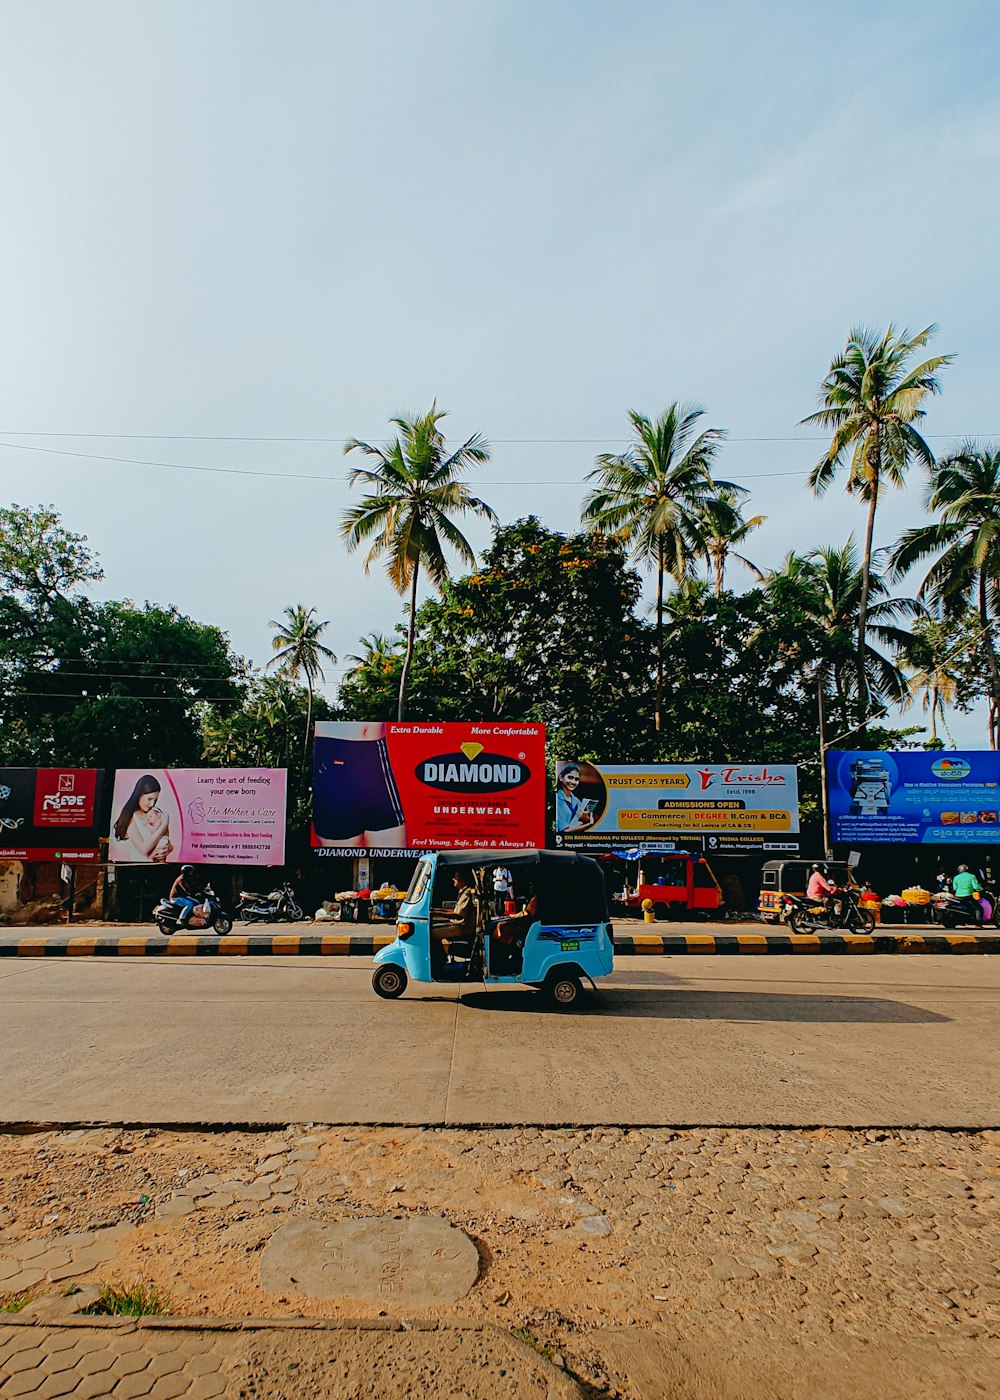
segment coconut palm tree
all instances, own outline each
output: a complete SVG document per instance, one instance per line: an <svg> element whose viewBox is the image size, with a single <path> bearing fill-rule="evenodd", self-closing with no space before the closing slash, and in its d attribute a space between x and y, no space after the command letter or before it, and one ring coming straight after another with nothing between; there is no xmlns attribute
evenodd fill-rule
<svg viewBox="0 0 1000 1400"><path fill-rule="evenodd" d="M938 723L939 719L950 741L954 742L947 725L946 712L958 700L960 680L954 665L954 632L946 618L939 613L925 610L914 624L912 635L901 654L901 659L908 673L908 695L903 708L920 701L923 713L929 715L932 746L938 747Z"/></svg>
<svg viewBox="0 0 1000 1400"><path fill-rule="evenodd" d="M765 575L764 586L790 633L785 645L802 659L803 671L833 693L838 707L838 722L847 723L857 687L856 646L857 617L865 578L853 534L843 546L817 548L804 555L789 553L780 569ZM911 615L915 606L911 600L891 598L877 558L868 576L870 633L883 645L881 650L866 639L864 689L882 704L901 703L908 694L904 675L886 651L902 651L910 640L910 633L896 625L898 619Z"/></svg>
<svg viewBox="0 0 1000 1400"><path fill-rule="evenodd" d="M706 410L695 404L675 402L655 421L633 410L629 414L633 435L631 444L621 454L601 454L587 479L598 483L583 501L582 520L602 532L619 538L635 560L653 566L656 572L656 646L655 729L662 728L664 579L669 574L679 583L691 568L700 551L697 521L705 504L721 489L736 489L731 482L713 482L711 468L726 432L710 427L696 434L698 422Z"/></svg>
<svg viewBox="0 0 1000 1400"><path fill-rule="evenodd" d="M345 454L358 451L376 461L375 468L353 468L348 479L351 486L361 481L371 489L360 504L345 511L340 528L341 537L350 552L369 544L364 563L366 573L377 558L384 557L389 580L402 597L409 593L406 645L398 692L397 719L404 719L407 681L413 656L418 579L421 566L438 589L447 580L449 571L444 549L448 545L470 567L475 561L474 550L450 517L472 513L494 522L496 513L482 500L472 495L467 484L458 478L467 471L490 460L490 448L480 433L472 436L451 453L438 425L446 415L434 402L428 413L412 419L401 415L389 420L398 430L394 439L379 447L352 437L344 447Z"/></svg>
<svg viewBox="0 0 1000 1400"><path fill-rule="evenodd" d="M827 450L808 478L815 494L821 495L833 481L840 466L848 465L846 491L861 498L868 508L862 563L862 580L857 619L856 664L858 715L863 732L868 710L866 631L869 619L876 510L882 485L902 486L914 458L931 467L934 461L931 450L914 425L924 417L923 400L941 390L936 372L955 358L948 354L931 357L913 366L913 356L925 347L937 328L934 324L914 335L890 325L883 334L865 325L851 330L846 348L835 357L820 389L820 409L802 420L802 425L814 425L833 432Z"/></svg>
<svg viewBox="0 0 1000 1400"><path fill-rule="evenodd" d="M354 663L354 673L370 673L376 677L381 677L391 672L399 662L398 643L373 631L359 639L362 650L360 654L350 654L344 659Z"/></svg>
<svg viewBox="0 0 1000 1400"><path fill-rule="evenodd" d="M285 607L282 621L271 620L269 625L274 631L271 642L274 655L268 663L268 668L275 668L277 674L293 681L305 680L308 694L307 712L301 772L305 772L308 759L312 717L314 686L317 679L325 680L323 662L335 663L337 658L332 651L322 643L321 638L330 622L317 620L314 608L306 608L304 603Z"/></svg>
<svg viewBox="0 0 1000 1400"><path fill-rule="evenodd" d="M938 554L921 587L919 594L939 603L947 616L953 617L971 607L977 611L989 677L990 705L989 726L991 747L995 750L1000 742L1000 669L998 665L996 630L1000 599L1000 444L979 445L970 440L932 467L924 500L928 511L939 518L933 523L904 532L892 553L892 567L899 577L921 560Z"/></svg>
<svg viewBox="0 0 1000 1400"><path fill-rule="evenodd" d="M746 519L741 512L749 492L739 487L720 488L715 495L707 500L701 508L695 525L701 549L707 566L714 574L716 596L721 596L724 589L726 564L730 557L745 568L759 581L765 576L750 559L735 550L742 545L749 535L765 522L766 516L758 514Z"/></svg>

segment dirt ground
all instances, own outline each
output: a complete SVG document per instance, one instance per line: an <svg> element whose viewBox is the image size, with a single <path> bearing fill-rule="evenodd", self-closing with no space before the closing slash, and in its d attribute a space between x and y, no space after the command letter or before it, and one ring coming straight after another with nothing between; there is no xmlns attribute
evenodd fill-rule
<svg viewBox="0 0 1000 1400"><path fill-rule="evenodd" d="M167 1296L173 1313L190 1317L372 1317L376 1306L265 1291L258 1278L258 1254L277 1226L300 1215L330 1222L381 1214L442 1214L473 1237L482 1259L478 1283L454 1308L455 1317L488 1320L551 1351L584 1393L623 1397L847 1397L866 1388L881 1396L1000 1394L1000 1132L545 1129L346 1129L307 1125L264 1134L89 1130L0 1137L0 1296L23 1289L35 1297L79 1283L146 1280Z"/></svg>

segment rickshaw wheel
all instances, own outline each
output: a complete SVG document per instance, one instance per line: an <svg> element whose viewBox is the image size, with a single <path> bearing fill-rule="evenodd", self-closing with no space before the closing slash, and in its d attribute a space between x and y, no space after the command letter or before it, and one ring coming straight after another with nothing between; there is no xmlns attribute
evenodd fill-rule
<svg viewBox="0 0 1000 1400"><path fill-rule="evenodd" d="M385 999L395 999L401 996L407 986L407 976L404 970L392 964L388 964L376 969L372 979L372 985L376 994Z"/></svg>
<svg viewBox="0 0 1000 1400"><path fill-rule="evenodd" d="M568 1009L578 1003L582 996L582 987L578 978L570 974L556 974L547 984L545 989L547 997L551 1005L557 1009Z"/></svg>

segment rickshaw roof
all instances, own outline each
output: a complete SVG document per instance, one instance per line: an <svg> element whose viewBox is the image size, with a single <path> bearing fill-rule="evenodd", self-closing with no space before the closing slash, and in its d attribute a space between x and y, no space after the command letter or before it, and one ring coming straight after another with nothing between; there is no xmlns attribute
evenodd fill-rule
<svg viewBox="0 0 1000 1400"><path fill-rule="evenodd" d="M438 868L503 865L507 867L538 866L544 865L552 869L563 869L568 873L573 867L592 866L597 863L590 857L574 852L558 851L536 848L505 851L497 850L486 852L479 850L453 850L435 853L427 851L428 856L435 855Z"/></svg>

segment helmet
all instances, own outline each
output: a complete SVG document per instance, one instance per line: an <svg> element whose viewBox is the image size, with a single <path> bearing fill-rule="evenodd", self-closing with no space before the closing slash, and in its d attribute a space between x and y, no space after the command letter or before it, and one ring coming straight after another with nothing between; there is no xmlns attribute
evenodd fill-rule
<svg viewBox="0 0 1000 1400"><path fill-rule="evenodd" d="M814 862L811 867L811 872L825 873L826 867L822 864Z"/></svg>
<svg viewBox="0 0 1000 1400"><path fill-rule="evenodd" d="M181 875L193 874L195 870L194 866L190 864L184 864L181 868Z"/></svg>

